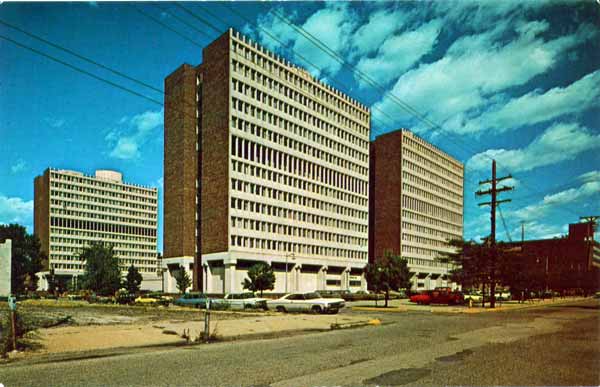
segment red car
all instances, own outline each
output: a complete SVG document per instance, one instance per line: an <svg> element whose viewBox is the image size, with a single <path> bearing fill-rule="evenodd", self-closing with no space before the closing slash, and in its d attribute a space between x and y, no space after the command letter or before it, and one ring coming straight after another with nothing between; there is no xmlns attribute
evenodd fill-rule
<svg viewBox="0 0 600 387"><path fill-rule="evenodd" d="M451 291L447 289L441 290L432 290L417 294L410 297L410 301L419 304L429 305L430 304L444 304L451 305L460 304L464 302L464 298L462 294L463 293Z"/></svg>

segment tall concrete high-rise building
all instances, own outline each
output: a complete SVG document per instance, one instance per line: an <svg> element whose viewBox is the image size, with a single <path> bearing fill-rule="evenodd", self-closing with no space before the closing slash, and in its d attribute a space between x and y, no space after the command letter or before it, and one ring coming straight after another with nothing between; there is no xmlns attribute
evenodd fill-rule
<svg viewBox="0 0 600 387"><path fill-rule="evenodd" d="M276 278L275 291L342 289L360 290L366 286L362 273L368 259L368 196L370 112L368 108L333 88L317 80L306 71L281 58L236 32L229 30L203 50L203 62L196 67L184 64L165 79L165 132L164 263L172 274L181 268L199 273L194 278L195 288L213 293L240 291L249 267L258 262L266 262L274 268ZM167 289L174 289L173 276L167 276Z"/></svg>
<svg viewBox="0 0 600 387"><path fill-rule="evenodd" d="M34 232L40 240L42 250L48 257L44 270L54 269L55 275L75 280L82 274L86 263L79 260L79 255L84 247L95 241L101 241L112 245L122 271L126 272L129 266L133 264L145 278L141 288L160 289L160 281L157 275L157 189L123 182L121 173L105 170L97 170L94 176L87 176L82 173L68 170L46 169L44 174L34 179ZM45 287L44 273L40 273L40 287Z"/></svg>
<svg viewBox="0 0 600 387"><path fill-rule="evenodd" d="M441 150L407 130L397 130L377 137L371 144L370 218L369 259L373 261L389 252L407 259L412 274L413 288L419 290L430 289L440 286L449 286L447 265L437 262L435 258L446 252L452 251L447 242L463 236L463 199L464 165Z"/></svg>

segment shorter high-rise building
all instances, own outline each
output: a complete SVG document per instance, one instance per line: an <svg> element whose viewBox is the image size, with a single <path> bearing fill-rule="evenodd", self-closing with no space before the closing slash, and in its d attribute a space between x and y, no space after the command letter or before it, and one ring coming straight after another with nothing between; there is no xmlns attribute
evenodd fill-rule
<svg viewBox="0 0 600 387"><path fill-rule="evenodd" d="M94 177L78 172L66 170L47 169L44 174L34 179L34 231L41 243L41 249L49 258L45 265L45 270L54 269L55 275L75 280L83 273L85 265L79 258L82 249L93 241L100 241L112 245L122 271L126 272L132 264L138 269L144 278L143 288L158 289L161 284L157 272L157 189L123 182L121 173L107 170L97 170ZM40 288L45 286L44 276L40 275Z"/></svg>
<svg viewBox="0 0 600 387"><path fill-rule="evenodd" d="M447 242L452 239L461 239L463 235L463 195L464 165L446 153L407 130L399 130L376 137L371 143L370 168L369 230L369 261L374 261L388 252L406 258L412 274L413 289L424 290L444 286L455 286L448 281L448 267L435 259L452 249Z"/></svg>

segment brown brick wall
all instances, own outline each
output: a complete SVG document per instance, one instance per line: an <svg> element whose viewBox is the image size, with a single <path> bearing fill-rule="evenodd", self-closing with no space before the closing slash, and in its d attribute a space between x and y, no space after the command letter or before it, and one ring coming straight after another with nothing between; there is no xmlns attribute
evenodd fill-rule
<svg viewBox="0 0 600 387"><path fill-rule="evenodd" d="M230 95L229 91L230 65L230 37L228 31L203 50L203 62L201 66L202 82L202 126L201 133L202 139L201 200L202 204L201 219L201 238L202 254L228 251L229 181L229 105Z"/></svg>
<svg viewBox="0 0 600 387"><path fill-rule="evenodd" d="M369 246L369 261L371 262L380 257L388 250L395 254L400 254L401 222L401 159L402 133L398 131L379 136L371 143L370 166L370 211Z"/></svg>
<svg viewBox="0 0 600 387"><path fill-rule="evenodd" d="M194 256L196 248L196 181L198 174L198 153L196 149L197 136L196 131L196 83L197 69L185 63L165 79L164 139L164 257Z"/></svg>
<svg viewBox="0 0 600 387"><path fill-rule="evenodd" d="M37 176L34 180L34 234L39 238L41 245L41 250L45 255L49 255L50 211L49 207L50 185L49 179L50 175L50 172L48 168L42 176ZM44 266L44 270L49 270L47 259L43 264Z"/></svg>

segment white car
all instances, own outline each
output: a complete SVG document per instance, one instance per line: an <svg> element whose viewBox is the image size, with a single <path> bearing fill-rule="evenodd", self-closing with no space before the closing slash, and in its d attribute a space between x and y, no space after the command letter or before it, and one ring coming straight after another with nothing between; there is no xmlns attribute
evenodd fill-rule
<svg viewBox="0 0 600 387"><path fill-rule="evenodd" d="M345 306L345 300L338 298L322 298L317 292L311 292L309 293L294 293L288 294L278 299L267 301L268 309L280 312L301 312L324 313L336 313Z"/></svg>
<svg viewBox="0 0 600 387"><path fill-rule="evenodd" d="M224 298L220 300L211 300L212 302L219 303L223 303L229 305L229 309L267 309L267 299L263 298L256 297L255 293L249 292L244 293L232 293L226 294Z"/></svg>

